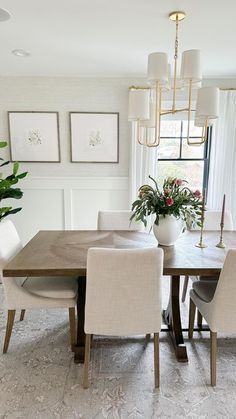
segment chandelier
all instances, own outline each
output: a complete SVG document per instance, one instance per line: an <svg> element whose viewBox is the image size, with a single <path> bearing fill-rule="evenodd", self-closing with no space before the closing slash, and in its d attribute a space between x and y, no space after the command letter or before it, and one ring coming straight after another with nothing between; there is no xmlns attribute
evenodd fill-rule
<svg viewBox="0 0 236 419"><path fill-rule="evenodd" d="M169 19L175 23L176 29L174 55L173 80L171 78L171 67L168 63L168 57L166 53L162 52L155 52L148 55L148 67L147 76L148 86L144 87L134 86L130 86L129 97L129 111L128 120L137 122L137 139L140 144L149 147L156 147L160 145L160 135L161 123L163 116L172 115L182 112L187 113L187 145L199 145L204 143L207 138L207 128L212 125L219 115L219 88L215 87L201 87L202 74L200 50L195 49L184 51L182 55L180 74L177 78L178 65L179 43L178 36L179 22L183 20L186 16L185 12L176 11L169 14ZM190 140L190 122L192 118L192 106L193 89L197 89L197 96L194 125L202 128L202 133L200 141ZM185 108L178 108L176 104L177 91L187 89L188 95L188 102ZM172 106L168 109L163 109L163 92L172 91Z"/></svg>

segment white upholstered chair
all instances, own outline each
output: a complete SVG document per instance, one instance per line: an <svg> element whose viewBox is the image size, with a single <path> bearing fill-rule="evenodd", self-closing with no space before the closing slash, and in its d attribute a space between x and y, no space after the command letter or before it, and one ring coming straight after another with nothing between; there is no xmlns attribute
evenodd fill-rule
<svg viewBox="0 0 236 419"><path fill-rule="evenodd" d="M88 252L87 267L87 280L85 314L85 326L86 340L84 374L83 384L84 388L88 388L88 368L90 357L90 351L91 335L95 334L109 336L123 336L149 334L154 333L154 357L155 387L159 387L159 332L161 328L161 287L160 280L163 270L163 251L159 248L133 249L118 249L90 248Z"/></svg>
<svg viewBox="0 0 236 419"><path fill-rule="evenodd" d="M211 360L210 364L211 372L211 384L212 386L216 385L216 364L217 342L217 333L236 333L236 308L235 304L236 288L236 249L228 251L225 262L218 281L214 283L206 283L206 281L200 281L193 283L193 288L190 292L189 332L189 338L191 339L193 335L195 312L196 306L209 325L211 338Z"/></svg>
<svg viewBox="0 0 236 419"><path fill-rule="evenodd" d="M21 242L13 223L8 220L0 223L0 276L3 284L8 315L6 331L4 344L3 353L7 352L13 327L16 310L21 310L20 320L24 319L25 310L32 309L36 309L65 308L69 309L70 331L70 340L72 350L75 343L75 335L76 331L75 322L75 311L77 292L77 279L70 277L61 277L19 278L8 277L4 278L2 274L2 270L9 260L15 256L22 248Z"/></svg>
<svg viewBox="0 0 236 419"><path fill-rule="evenodd" d="M99 211L98 213L98 217L97 226L98 230L121 230L142 231L143 229L143 225L141 222L137 222L134 220L130 221L130 218L132 214L132 211L128 210L108 210L104 211Z"/></svg>
<svg viewBox="0 0 236 419"><path fill-rule="evenodd" d="M220 230L221 215L221 211L215 210L206 210L205 215L204 230L208 230L215 231ZM225 211L224 220L224 230L232 231L233 229L233 225L232 216L230 211ZM182 295L182 302L186 301L185 300L188 286L189 279L189 276L185 276L184 281ZM190 277L191 279L195 280L199 279L196 277Z"/></svg>

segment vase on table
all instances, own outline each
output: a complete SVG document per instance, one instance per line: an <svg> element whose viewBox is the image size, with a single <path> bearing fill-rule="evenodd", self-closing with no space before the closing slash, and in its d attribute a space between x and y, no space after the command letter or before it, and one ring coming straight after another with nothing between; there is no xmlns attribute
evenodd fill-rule
<svg viewBox="0 0 236 419"><path fill-rule="evenodd" d="M153 232L159 244L165 246L170 246L174 245L176 241L179 237L181 234L183 230L183 220L172 215L166 215L165 217L160 215L159 219L159 223L158 225L154 223L153 226Z"/></svg>

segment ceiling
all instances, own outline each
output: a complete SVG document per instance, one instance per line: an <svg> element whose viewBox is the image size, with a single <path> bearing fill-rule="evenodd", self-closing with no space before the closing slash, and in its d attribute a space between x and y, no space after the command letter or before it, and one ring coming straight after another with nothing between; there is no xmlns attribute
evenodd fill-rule
<svg viewBox="0 0 236 419"><path fill-rule="evenodd" d="M195 48L202 50L203 62L203 72L205 77L236 77L236 59L235 26L236 4L235 0L218 1L214 0L118 0L1 0L0 7L7 10L11 15L11 19L0 23L0 46L1 56L0 75L19 76L87 76L110 77L137 77L146 75L147 56L150 52L159 51L167 51L171 61L173 54L175 30L175 25L168 20L168 13L174 10L183 10L187 13L187 17L180 25L180 51ZM31 56L27 57L16 57L10 52L16 49L22 49L30 52Z"/></svg>

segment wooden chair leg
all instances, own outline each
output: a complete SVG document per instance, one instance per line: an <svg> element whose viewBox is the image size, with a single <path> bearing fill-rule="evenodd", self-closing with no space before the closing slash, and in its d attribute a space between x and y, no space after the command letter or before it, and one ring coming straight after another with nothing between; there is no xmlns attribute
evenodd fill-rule
<svg viewBox="0 0 236 419"><path fill-rule="evenodd" d="M83 388L86 389L89 387L89 382L88 378L89 368L90 355L91 347L91 336L90 334L86 334L85 345L85 353L84 364L83 381Z"/></svg>
<svg viewBox="0 0 236 419"><path fill-rule="evenodd" d="M185 300L188 286L189 278L188 276L185 276L184 281L182 295L182 302L186 301Z"/></svg>
<svg viewBox="0 0 236 419"><path fill-rule="evenodd" d="M195 317L196 307L194 303L190 297L190 301L189 316L189 328L188 335L189 339L192 339L193 335L194 325Z"/></svg>
<svg viewBox="0 0 236 419"><path fill-rule="evenodd" d="M76 342L76 322L75 311L75 307L70 307L69 310L69 316L70 334L70 340L71 350L74 351L74 349Z"/></svg>
<svg viewBox="0 0 236 419"><path fill-rule="evenodd" d="M158 388L160 385L160 373L159 356L159 333L154 333L154 366L155 384L155 388Z"/></svg>
<svg viewBox="0 0 236 419"><path fill-rule="evenodd" d="M211 384L212 386L216 386L216 366L217 348L217 333L215 332L210 331L211 345L210 365L211 379Z"/></svg>
<svg viewBox="0 0 236 419"><path fill-rule="evenodd" d="M202 315L198 309L197 314L197 322L198 328L201 332L202 328Z"/></svg>
<svg viewBox="0 0 236 419"><path fill-rule="evenodd" d="M12 330L13 327L16 310L8 310L8 314L6 330L4 344L3 350L3 354L7 353L8 348L11 336Z"/></svg>
<svg viewBox="0 0 236 419"><path fill-rule="evenodd" d="M20 315L20 321L23 321L24 320L25 312L27 310L23 309L22 308Z"/></svg>

